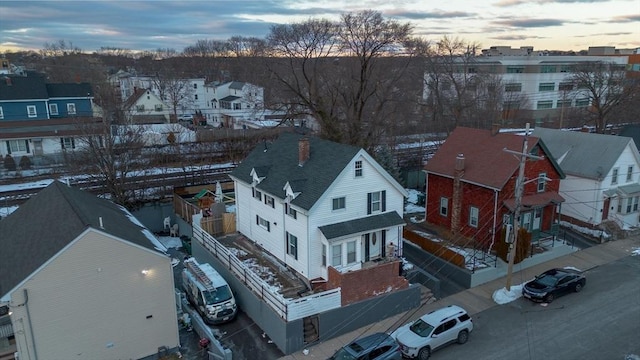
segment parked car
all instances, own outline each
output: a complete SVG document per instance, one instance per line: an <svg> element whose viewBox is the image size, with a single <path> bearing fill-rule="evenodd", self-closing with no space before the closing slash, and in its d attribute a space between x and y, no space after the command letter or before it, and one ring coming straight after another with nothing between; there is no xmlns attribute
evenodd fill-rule
<svg viewBox="0 0 640 360"><path fill-rule="evenodd" d="M463 344L467 342L469 335L473 329L473 324L472 319L464 309L455 305L448 305L450 306L429 312L413 322L406 324L394 331L391 335L399 344L403 356L410 358L417 358L421 360L425 360L429 358L432 352L453 342Z"/></svg>
<svg viewBox="0 0 640 360"><path fill-rule="evenodd" d="M377 360L401 360L402 357L399 346L395 340L388 334L384 333L375 333L359 339L358 339L339 349L329 360L358 360L362 359Z"/></svg>
<svg viewBox="0 0 640 360"><path fill-rule="evenodd" d="M193 121L194 117L192 114L180 114L182 115L178 115L178 120L181 121Z"/></svg>
<svg viewBox="0 0 640 360"><path fill-rule="evenodd" d="M586 284L586 278L580 271L567 268L555 268L546 271L535 277L535 279L526 283L523 287L522 292L523 296L533 301L537 301L550 303L556 298L570 292L580 292Z"/></svg>

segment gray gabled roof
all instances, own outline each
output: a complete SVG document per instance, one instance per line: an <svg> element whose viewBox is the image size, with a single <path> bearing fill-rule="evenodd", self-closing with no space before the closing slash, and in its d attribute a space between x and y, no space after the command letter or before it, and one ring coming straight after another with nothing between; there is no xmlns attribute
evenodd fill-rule
<svg viewBox="0 0 640 360"><path fill-rule="evenodd" d="M299 167L299 140L304 136L292 133L282 133L275 142L258 145L239 166L230 173L231 177L247 184L252 184L251 172L255 168L264 179L255 187L284 200L285 196L284 186L289 183L295 191L301 194L292 200L291 204L306 210L310 209L329 187L340 173L356 155L361 150L356 147L308 136L309 142L309 158L303 165Z"/></svg>
<svg viewBox="0 0 640 360"><path fill-rule="evenodd" d="M245 83L245 82L234 81L230 83L229 88L231 89L240 90L244 87Z"/></svg>
<svg viewBox="0 0 640 360"><path fill-rule="evenodd" d="M626 148L634 140L628 137L582 132L553 129L536 127L532 135L542 139L554 158L566 174L586 178L600 180L606 176Z"/></svg>
<svg viewBox="0 0 640 360"><path fill-rule="evenodd" d="M58 181L54 181L0 222L0 298L5 295L75 239L88 228L94 228L116 237L155 251L164 252L161 244L156 240L155 245L150 238L154 236L132 217L126 209L110 201L99 198L91 194L68 186ZM99 227L101 217L103 228Z"/></svg>
<svg viewBox="0 0 640 360"><path fill-rule="evenodd" d="M22 76L4 75L0 77L0 101L39 99L46 99L49 97L47 90L44 77L35 75L31 76Z"/></svg>
<svg viewBox="0 0 640 360"><path fill-rule="evenodd" d="M221 101L232 102L241 98L238 96L230 95L225 97L221 99L219 100Z"/></svg>
<svg viewBox="0 0 640 360"><path fill-rule="evenodd" d="M380 229L384 229L393 226L404 225L405 223L401 216L395 211L342 222L319 227L319 228L328 241L345 236L366 232L374 231Z"/></svg>
<svg viewBox="0 0 640 360"><path fill-rule="evenodd" d="M49 98L86 98L94 96L90 83L56 83L54 84L47 84L46 86L48 93Z"/></svg>

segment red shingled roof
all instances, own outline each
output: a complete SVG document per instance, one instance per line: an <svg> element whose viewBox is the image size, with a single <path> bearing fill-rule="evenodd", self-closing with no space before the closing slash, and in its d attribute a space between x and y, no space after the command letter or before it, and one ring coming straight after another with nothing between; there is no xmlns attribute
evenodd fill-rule
<svg viewBox="0 0 640 360"><path fill-rule="evenodd" d="M519 158L515 155L504 151L505 148L517 152L522 152L524 136L508 133L499 133L492 136L491 131L462 127L457 127L449 136L433 157L429 160L425 168L426 172L453 178L457 154L464 154L464 174L461 181L473 183L495 189L501 189L512 176L516 176L519 165ZM538 137L528 136L528 150L532 149L538 142Z"/></svg>

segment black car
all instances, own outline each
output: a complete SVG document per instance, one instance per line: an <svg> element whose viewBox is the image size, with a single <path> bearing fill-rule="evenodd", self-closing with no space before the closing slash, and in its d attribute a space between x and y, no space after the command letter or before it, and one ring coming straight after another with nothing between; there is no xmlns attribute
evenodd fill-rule
<svg viewBox="0 0 640 360"><path fill-rule="evenodd" d="M533 301L539 301L548 303L552 302L555 298L570 292L580 292L586 283L586 278L580 271L567 268L554 268L539 275L533 280L526 283L522 290L523 296Z"/></svg>

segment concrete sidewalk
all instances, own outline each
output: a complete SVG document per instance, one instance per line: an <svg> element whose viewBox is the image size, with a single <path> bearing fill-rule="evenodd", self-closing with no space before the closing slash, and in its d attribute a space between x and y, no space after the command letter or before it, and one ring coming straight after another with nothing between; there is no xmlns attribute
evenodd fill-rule
<svg viewBox="0 0 640 360"><path fill-rule="evenodd" d="M354 331L309 347L307 351L301 351L280 358L280 360L327 359L339 348L349 343L355 339L376 332L390 332L402 325L419 317L428 312L451 304L455 304L463 307L472 315L476 314L497 305L492 298L494 292L506 286L506 277L501 277L486 283L424 305L416 309L386 319ZM634 249L640 248L640 236L604 243L582 250L577 251L525 268L515 265L512 280L513 286L526 282L547 269L558 267L573 267L585 271L617 260L630 255Z"/></svg>

